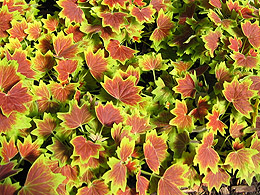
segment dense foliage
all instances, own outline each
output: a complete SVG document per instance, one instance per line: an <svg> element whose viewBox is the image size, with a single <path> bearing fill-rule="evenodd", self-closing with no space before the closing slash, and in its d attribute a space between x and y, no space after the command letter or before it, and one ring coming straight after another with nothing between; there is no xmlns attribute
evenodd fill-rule
<svg viewBox="0 0 260 195"><path fill-rule="evenodd" d="M260 44L259 1L245 0L234 1L228 0L132 0L67 0L49 1L33 0L2 0L0 4L0 144L0 192L4 195L16 194L20 195L39 194L49 195L84 194L98 195L109 194L121 195L134 194L183 194L183 188L198 189L200 185L208 186L208 190L219 191L223 184L239 183L243 181L251 185L253 178L259 179L260 169L260 130L259 101L260 91L259 50Z"/></svg>

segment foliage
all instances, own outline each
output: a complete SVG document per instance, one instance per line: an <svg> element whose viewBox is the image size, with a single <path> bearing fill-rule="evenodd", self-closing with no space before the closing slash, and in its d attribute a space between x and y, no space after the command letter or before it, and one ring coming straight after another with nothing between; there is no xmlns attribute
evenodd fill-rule
<svg viewBox="0 0 260 195"><path fill-rule="evenodd" d="M260 37L259 14L260 3L256 1L208 0L186 0L182 1L164 0L64 0L52 1L51 10L47 9L49 1L41 0L2 0L0 4L0 162L0 190L3 195L51 194L70 195L77 194L151 194L155 192L159 195L172 194L183 194L182 187L196 189L200 185L206 185L210 191L219 191L223 184L230 185L234 182L246 182L250 185L254 177L259 178L260 170L260 125L259 106L260 84L259 57Z"/></svg>

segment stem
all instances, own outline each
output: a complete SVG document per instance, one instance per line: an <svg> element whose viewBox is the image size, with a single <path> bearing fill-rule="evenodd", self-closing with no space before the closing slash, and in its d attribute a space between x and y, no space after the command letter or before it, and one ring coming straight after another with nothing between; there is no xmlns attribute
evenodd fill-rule
<svg viewBox="0 0 260 195"><path fill-rule="evenodd" d="M90 9L91 7L78 6L77 5L78 8L85 9Z"/></svg>
<svg viewBox="0 0 260 195"><path fill-rule="evenodd" d="M142 173L146 175L153 176L159 178L161 178L161 176L148 172L141 170L141 174Z"/></svg>
<svg viewBox="0 0 260 195"><path fill-rule="evenodd" d="M99 135L101 136L102 134L102 130L103 132L104 125L102 125Z"/></svg>
<svg viewBox="0 0 260 195"><path fill-rule="evenodd" d="M52 81L54 81L49 73L49 71L47 71L47 75L49 76Z"/></svg>
<svg viewBox="0 0 260 195"><path fill-rule="evenodd" d="M230 105L231 102L228 102L227 107L226 105L225 112L224 111L223 115L221 115L220 120L222 119L227 110Z"/></svg>
<svg viewBox="0 0 260 195"><path fill-rule="evenodd" d="M142 42L149 46L150 47L152 46L150 45L144 41L142 39Z"/></svg>
<svg viewBox="0 0 260 195"><path fill-rule="evenodd" d="M154 83L156 81L155 70L153 68L152 72L153 70Z"/></svg>
<svg viewBox="0 0 260 195"><path fill-rule="evenodd" d="M52 132L52 134L54 137L56 139L63 145L68 149L69 149L71 148L67 145L62 142L64 141L61 141L61 140L57 135Z"/></svg>
<svg viewBox="0 0 260 195"><path fill-rule="evenodd" d="M86 139L87 137L85 130L84 130L82 125L80 125L80 126L81 131L84 135Z"/></svg>
<svg viewBox="0 0 260 195"><path fill-rule="evenodd" d="M224 141L220 149L220 151L221 151L225 143L228 139L230 136L229 134Z"/></svg>

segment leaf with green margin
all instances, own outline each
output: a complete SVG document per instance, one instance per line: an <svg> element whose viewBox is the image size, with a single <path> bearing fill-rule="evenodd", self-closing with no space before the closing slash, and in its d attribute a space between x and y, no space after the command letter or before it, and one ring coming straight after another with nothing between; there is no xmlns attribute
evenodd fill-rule
<svg viewBox="0 0 260 195"><path fill-rule="evenodd" d="M187 171L188 168L187 165L179 164L173 164L172 166L168 167L163 176L159 181L158 188L158 192L157 190L158 195L172 194L177 195L181 195L185 194L178 188L185 186L188 186L188 181L184 176L184 175Z"/></svg>
<svg viewBox="0 0 260 195"><path fill-rule="evenodd" d="M217 152L212 148L214 139L214 135L213 132L208 132L210 133L205 133L203 137L202 144L198 144L200 145L196 148L196 154L194 158L194 165L199 165L200 173L207 173L207 169L210 168L210 169L215 175L218 171L218 163L220 160L220 158Z"/></svg>
<svg viewBox="0 0 260 195"><path fill-rule="evenodd" d="M217 134L217 130L223 135L225 134L225 130L227 127L228 126L219 119L219 118L221 114L220 111L219 111L214 108L213 107L212 114L208 113L209 114L205 117L209 120L207 124L206 123L207 127L207 128L212 130L214 134Z"/></svg>
<svg viewBox="0 0 260 195"><path fill-rule="evenodd" d="M169 147L174 153L174 157L179 158L181 158L183 152L186 151L187 145L188 145L190 141L189 134L185 131L181 133L178 133L177 131L174 131L170 132L168 140Z"/></svg>
<svg viewBox="0 0 260 195"><path fill-rule="evenodd" d="M61 8L62 6L62 10L59 14L61 18L68 19L70 23L73 22L79 23L83 22L83 21L85 17L83 10L78 6L77 0L58 0L57 3Z"/></svg>
<svg viewBox="0 0 260 195"><path fill-rule="evenodd" d="M139 81L140 77L140 69L139 67L135 68L134 67L130 65L130 67L129 65L126 71L122 71L120 68L119 72L120 76L125 80L130 76L132 76L136 77L136 79L135 84L137 85Z"/></svg>
<svg viewBox="0 0 260 195"><path fill-rule="evenodd" d="M2 181L4 179L16 174L22 170L20 169L14 169L14 167L15 167L17 163L11 161L5 164L1 165L0 166L0 181Z"/></svg>
<svg viewBox="0 0 260 195"><path fill-rule="evenodd" d="M220 8L220 10L222 5L220 0L209 0L209 3L213 6L217 8Z"/></svg>
<svg viewBox="0 0 260 195"><path fill-rule="evenodd" d="M71 144L74 146L73 155L74 156L79 156L82 163L88 163L88 162L91 157L98 158L99 156L100 151L104 151L104 148L99 144L94 143L91 141L87 140L82 136L77 136L71 140Z"/></svg>
<svg viewBox="0 0 260 195"><path fill-rule="evenodd" d="M165 85L164 81L159 77L156 81L155 79L156 88L151 92L156 96L153 99L153 101L157 102L158 100L161 105L165 105L166 101L167 102L173 103L174 99L173 96L173 92L169 87Z"/></svg>
<svg viewBox="0 0 260 195"><path fill-rule="evenodd" d="M41 20L44 25L43 26L44 28L48 30L48 32L52 32L56 30L59 24L59 20L57 16L53 16L49 14L47 14L47 19L42 18Z"/></svg>
<svg viewBox="0 0 260 195"><path fill-rule="evenodd" d="M136 186L136 191L139 192L140 195L146 195L147 189L148 191L149 184L149 180L143 176L141 176L141 170L139 170L138 174L136 176L136 181L137 179Z"/></svg>
<svg viewBox="0 0 260 195"><path fill-rule="evenodd" d="M239 40L236 36L234 38L230 37L229 38L230 45L228 46L229 48L230 49L234 52L239 52L239 50L242 46L242 42L240 38Z"/></svg>
<svg viewBox="0 0 260 195"><path fill-rule="evenodd" d="M194 76L189 74L188 72L185 76L185 78L177 78L176 80L178 84L178 85L173 88L174 91L181 94L182 98L183 99L189 97L194 98L196 93L195 82L196 80L193 79Z"/></svg>
<svg viewBox="0 0 260 195"><path fill-rule="evenodd" d="M108 186L103 182L105 181L99 180L95 180L89 184L87 188L86 186L84 187L79 189L78 193L76 194L79 195L84 195L88 194L95 195L107 195L109 192Z"/></svg>
<svg viewBox="0 0 260 195"><path fill-rule="evenodd" d="M127 117L125 124L130 126L132 127L131 129L131 133L136 134L140 134L144 133L152 128L149 123L149 117L141 117L139 112L137 111L138 112L133 112L132 115Z"/></svg>
<svg viewBox="0 0 260 195"><path fill-rule="evenodd" d="M129 138L130 141L132 138L131 132L129 131L131 131L131 127L129 126L125 126L123 127L121 122L118 124L114 123L112 128L111 129L111 135L114 140L115 141L117 145L119 145L122 139L125 137Z"/></svg>
<svg viewBox="0 0 260 195"><path fill-rule="evenodd" d="M234 138L242 137L244 135L243 130L244 128L248 126L246 122L246 121L239 122L237 121L234 122L230 121L230 127L229 129L230 135Z"/></svg>
<svg viewBox="0 0 260 195"><path fill-rule="evenodd" d="M202 182L207 184L209 191L213 191L212 190L214 187L218 193L220 189L223 184L230 185L230 181L231 177L230 176L224 169L220 168L218 168L218 170L215 174L210 170L208 170L205 176L202 181Z"/></svg>
<svg viewBox="0 0 260 195"><path fill-rule="evenodd" d="M23 31L28 34L28 35L26 39L30 41L36 41L41 35L42 27L42 23L39 21L35 21L32 23L28 23L28 28Z"/></svg>
<svg viewBox="0 0 260 195"><path fill-rule="evenodd" d="M198 102L197 104L197 108L194 108L190 113L196 120L200 120L202 123L205 117L208 114L208 110L210 106L208 103L209 103L210 97L208 96L204 96L206 97L199 96Z"/></svg>
<svg viewBox="0 0 260 195"><path fill-rule="evenodd" d="M130 12L132 16L134 16L139 23L149 23L153 22L154 18L153 15L154 15L156 11L153 9L151 5L147 6L148 7L141 8L141 9L133 5L133 6L130 7Z"/></svg>
<svg viewBox="0 0 260 195"><path fill-rule="evenodd" d="M2 158L1 160L1 164L4 163L8 163L18 152L17 148L15 144L15 140L13 136L8 142L5 136L1 136L3 137L0 137L1 145L2 145L0 149L0 153Z"/></svg>
<svg viewBox="0 0 260 195"><path fill-rule="evenodd" d="M241 27L244 34L248 39L251 45L256 48L260 47L260 29L259 25L255 22L253 24L249 21L245 21L245 22L241 24Z"/></svg>
<svg viewBox="0 0 260 195"><path fill-rule="evenodd" d="M65 33L68 34L73 34L73 38L74 42L78 42L81 41L85 34L84 33L80 31L80 26L79 24L71 25L71 23L68 27L68 28L65 29Z"/></svg>
<svg viewBox="0 0 260 195"><path fill-rule="evenodd" d="M104 83L101 83L102 87L112 96L117 99L126 104L133 106L138 105L136 104L142 100L142 98L139 94L142 89L142 87L138 86L135 85L135 80L136 80L134 76L130 76L125 80L123 80L121 76L118 74L117 74L112 78L114 79L111 79L105 76L104 81Z"/></svg>
<svg viewBox="0 0 260 195"><path fill-rule="evenodd" d="M118 12L106 13L102 12L98 15L103 19L102 21L103 27L109 26L110 27L117 33L119 34L120 33L120 29L126 24L124 24L125 22L125 18L127 15L126 13Z"/></svg>
<svg viewBox="0 0 260 195"><path fill-rule="evenodd" d="M237 52L233 54L232 53L231 58L235 60L234 66L237 67L241 67L249 70L253 69L257 69L257 67L259 60L257 56L250 55L250 53L247 55L242 54L242 53Z"/></svg>
<svg viewBox="0 0 260 195"><path fill-rule="evenodd" d="M157 54L156 55L153 51L153 53L145 54L141 56L143 57L139 58L139 66L143 68L142 69L143 71L158 70L165 70L167 67L164 63L163 59L162 61L161 53Z"/></svg>
<svg viewBox="0 0 260 195"><path fill-rule="evenodd" d="M172 111L171 109L171 113L175 115L176 117L172 119L172 120L168 123L173 126L177 126L178 130L181 131L186 130L190 132L195 128L194 125L193 118L189 115L187 115L188 110L187 107L186 103L183 99L183 101L176 100L175 107Z"/></svg>
<svg viewBox="0 0 260 195"><path fill-rule="evenodd" d="M156 130L152 130L152 131L147 133L146 136L146 140L143 146L144 154L147 164L152 171L157 174L159 174L159 169L161 162L163 162L167 156L167 148L168 148L166 143L167 139L167 134L165 134L165 133L160 136L158 136Z"/></svg>
<svg viewBox="0 0 260 195"><path fill-rule="evenodd" d="M8 7L4 5L2 5L0 13L0 19L1 17L0 26L1 26L0 31L0 39L3 38L7 37L8 35L7 30L11 28L11 22L14 17L14 14L9 12Z"/></svg>
<svg viewBox="0 0 260 195"><path fill-rule="evenodd" d="M3 115L1 111L0 112L0 133L5 133L9 132L12 128L17 122L17 116L15 115L18 115L14 112L13 112L8 116Z"/></svg>
<svg viewBox="0 0 260 195"><path fill-rule="evenodd" d="M115 193L120 189L125 192L127 180L127 167L119 160L114 157L110 157L112 158L109 158L108 164L111 169L112 170L107 171L102 177L105 181L105 183L107 183L111 181L111 190L109 190L113 193Z"/></svg>
<svg viewBox="0 0 260 195"><path fill-rule="evenodd" d="M129 138L125 137L121 140L120 144L120 148L119 146L116 152L119 158L124 162L126 162L128 158L129 157L133 154L135 146L135 140L130 140Z"/></svg>
<svg viewBox="0 0 260 195"><path fill-rule="evenodd" d="M250 90L249 88L251 84L251 81L243 80L245 81L239 82L237 78L234 78L231 83L225 82L224 84L224 88L223 93L226 99L230 102L232 102L236 110L247 117L251 116L248 114L253 111L253 109L251 105L250 100L255 94L254 91Z"/></svg>
<svg viewBox="0 0 260 195"><path fill-rule="evenodd" d="M8 37L13 38L18 38L18 39L21 43L23 40L27 35L24 31L24 30L28 28L28 24L26 20L23 17L23 19L19 21L15 20L12 20L11 22L12 26L13 27L6 31L11 35Z"/></svg>
<svg viewBox="0 0 260 195"><path fill-rule="evenodd" d="M250 85L250 89L253 90L257 90L258 92L259 97L260 95L260 76L250 76L249 79L250 77L250 81L251 79L253 83Z"/></svg>
<svg viewBox="0 0 260 195"><path fill-rule="evenodd" d="M51 82L48 86L54 98L60 101L61 102L66 102L74 92L79 85L79 83L74 83L64 84L53 82Z"/></svg>
<svg viewBox="0 0 260 195"><path fill-rule="evenodd" d="M254 164L255 167L254 171L255 173L259 173L260 171L260 164L259 166L260 160L260 141L258 137L256 136L252 139L251 143L251 147L249 148L254 149L258 151L258 153L252 156L252 160Z"/></svg>
<svg viewBox="0 0 260 195"><path fill-rule="evenodd" d="M107 5L111 8L116 8L125 7L125 2L126 4L127 0L105 0L101 2L105 5Z"/></svg>
<svg viewBox="0 0 260 195"><path fill-rule="evenodd" d="M33 142L32 139L33 138L29 135L24 139L23 144L19 139L17 142L17 147L22 158L32 163L40 156L43 151L44 150L40 148L43 142L43 140L37 139L37 140Z"/></svg>
<svg viewBox="0 0 260 195"><path fill-rule="evenodd" d="M57 62L58 64L59 65L55 66L55 69L58 73L58 80L62 82L67 80L69 78L69 74L71 74L77 69L78 65L78 61L76 60L60 60Z"/></svg>
<svg viewBox="0 0 260 195"><path fill-rule="evenodd" d="M203 40L205 44L205 48L210 51L210 55L213 59L214 55L214 51L217 49L218 45L218 42L220 38L222 35L222 31L218 28L214 31L210 30L208 33L208 34L202 36L202 40Z"/></svg>
<svg viewBox="0 0 260 195"><path fill-rule="evenodd" d="M35 53L35 57L31 58L32 64L32 68L38 72L35 73L41 76L42 76L41 73L45 73L52 69L55 64L55 61L53 57L53 54L49 51L43 55L38 49Z"/></svg>
<svg viewBox="0 0 260 195"><path fill-rule="evenodd" d="M46 195L58 195L57 191L56 190L59 185L63 182L66 177L65 177L60 174L56 174L52 173L52 172L46 161L50 161L47 158L42 155L34 162L29 171L24 185L20 191L19 190L18 195L27 195L31 194Z"/></svg>
<svg viewBox="0 0 260 195"><path fill-rule="evenodd" d="M20 187L19 183L18 182L16 183L12 183L11 178L7 178L3 183L0 183L0 189L1 195L12 195L16 194L16 193Z"/></svg>

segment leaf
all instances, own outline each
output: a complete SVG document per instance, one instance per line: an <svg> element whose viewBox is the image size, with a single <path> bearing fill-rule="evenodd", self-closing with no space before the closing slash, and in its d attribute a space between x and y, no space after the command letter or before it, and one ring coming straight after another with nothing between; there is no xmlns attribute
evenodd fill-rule
<svg viewBox="0 0 260 195"><path fill-rule="evenodd" d="M198 144L200 145L196 148L196 154L194 158L194 165L199 165L200 172L202 175L202 173L206 174L208 167L215 175L218 171L218 163L220 159L220 158L217 152L212 148L214 139L214 135L213 132L208 132L210 133L205 133L203 137L202 144Z"/></svg>
<svg viewBox="0 0 260 195"><path fill-rule="evenodd" d="M112 13L100 13L100 17L102 17L103 18L102 23L103 23L103 27L110 26L115 32L119 33L121 28L125 25L124 24L125 19L124 19L127 15L126 13L116 12Z"/></svg>
<svg viewBox="0 0 260 195"><path fill-rule="evenodd" d="M55 68L59 75L58 76L58 80L61 81L65 81L69 78L69 74L71 74L76 70L78 65L78 61L76 60L59 60L58 62L58 66L55 67Z"/></svg>
<svg viewBox="0 0 260 195"><path fill-rule="evenodd" d="M255 168L253 160L252 162L252 157L260 152L256 151L258 150L248 148L244 148L243 144L241 147L240 147L236 149L234 146L237 144L239 144L238 142L234 142L233 147L237 151L231 152L227 155L225 162L225 165L230 165L234 171L238 170L237 176L240 177L244 178L243 179L248 177L249 173L251 173Z"/></svg>
<svg viewBox="0 0 260 195"><path fill-rule="evenodd" d="M73 43L73 36L74 35L70 34L66 36L65 36L63 32L59 32L57 36L58 37L54 37L53 40L54 49L58 58L68 58L70 59L76 57L76 54L79 52L78 45Z"/></svg>
<svg viewBox="0 0 260 195"><path fill-rule="evenodd" d="M126 80L129 76L134 76L136 79L135 84L137 85L139 81L140 77L140 71L139 67L135 68L132 66L128 66L127 70L125 71L119 70L119 72L120 76L124 79L122 80Z"/></svg>
<svg viewBox="0 0 260 195"><path fill-rule="evenodd" d="M188 72L185 76L185 78L180 78L176 79L178 84L173 90L177 92L178 93L180 93L183 99L189 97L194 98L196 93L196 91L195 84L193 79Z"/></svg>
<svg viewBox="0 0 260 195"><path fill-rule="evenodd" d="M244 121L245 122L240 122L240 123L236 121L233 124L232 120L230 123L230 127L229 131L231 136L234 138L242 137L244 135L243 130L247 125L248 124Z"/></svg>
<svg viewBox="0 0 260 195"><path fill-rule="evenodd" d="M230 45L228 46L232 51L239 52L239 50L242 46L242 42L241 39L237 39L237 37L231 38L233 37L229 37L229 39Z"/></svg>
<svg viewBox="0 0 260 195"><path fill-rule="evenodd" d="M259 97L260 95L260 76L250 76L250 80L251 79L253 83L250 85L250 89L253 90L257 90L258 92Z"/></svg>
<svg viewBox="0 0 260 195"><path fill-rule="evenodd" d="M209 31L208 34L202 36L202 40L203 40L205 44L205 48L210 51L210 55L213 59L214 56L214 52L216 48L217 50L218 44L218 42L220 38L222 35L222 34L221 30L217 29L214 31Z"/></svg>
<svg viewBox="0 0 260 195"><path fill-rule="evenodd" d="M190 141L189 135L187 131L181 132L183 133L178 133L177 131L173 131L170 135L169 133L170 140L168 141L169 145L169 147L174 153L174 157L179 158L183 157L182 156L182 153L186 150Z"/></svg>
<svg viewBox="0 0 260 195"><path fill-rule="evenodd" d="M127 0L104 0L103 2L104 4L109 6L111 8L125 7L125 2L126 4Z"/></svg>
<svg viewBox="0 0 260 195"><path fill-rule="evenodd" d="M124 119L120 112L120 109L116 108L111 102L107 102L105 106L99 103L97 107L95 108L97 117L101 124L105 126L112 127L114 123L119 124L119 123L124 121Z"/></svg>
<svg viewBox="0 0 260 195"><path fill-rule="evenodd" d="M126 187L127 177L127 169L125 165L119 160L113 157L109 158L108 164L111 169L104 174L102 178L106 181L104 182L107 183L111 181L111 192L114 193L115 193L120 189L123 191L125 191Z"/></svg>
<svg viewBox="0 0 260 195"><path fill-rule="evenodd" d="M137 134L141 134L146 132L147 131L151 129L151 126L149 124L149 118L144 117L140 117L139 114L132 114L132 115L127 117L126 124L127 125L128 125L132 127L131 129L131 133Z"/></svg>
<svg viewBox="0 0 260 195"><path fill-rule="evenodd" d="M20 187L19 183L12 183L11 179L9 178L5 180L3 184L2 182L0 185L0 191L2 195L12 195L16 194L16 193Z"/></svg>
<svg viewBox="0 0 260 195"><path fill-rule="evenodd" d="M43 55L41 52L37 51L35 57L31 59L32 61L32 67L36 70L42 72L47 72L52 69L55 63L55 60L53 59L53 55L50 51L46 53Z"/></svg>
<svg viewBox="0 0 260 195"><path fill-rule="evenodd" d="M159 181L158 188L158 192L157 190L158 195L174 194L175 195L182 195L184 194L179 188L184 186L188 186L188 181L184 176L187 171L188 168L187 165L177 164L173 164L175 165L170 166L165 172L163 176Z"/></svg>
<svg viewBox="0 0 260 195"><path fill-rule="evenodd" d="M15 84L21 80L21 79L17 74L17 67L18 67L16 63L12 61L8 61L5 58L1 61L0 66L0 89L2 89L3 89L4 92L8 92ZM1 90L0 91L3 91Z"/></svg>
<svg viewBox="0 0 260 195"><path fill-rule="evenodd" d="M248 39L251 45L256 48L260 47L260 28L258 24L257 23L253 23L253 25L251 22L247 21L246 22L241 24L242 30L244 34Z"/></svg>
<svg viewBox="0 0 260 195"><path fill-rule="evenodd" d="M209 3L213 6L217 8L221 8L222 4L221 6L221 1L219 0L209 0Z"/></svg>
<svg viewBox="0 0 260 195"><path fill-rule="evenodd" d="M80 25L78 24L74 25L69 25L69 26L66 30L65 28L65 33L68 34L73 34L73 39L76 43L77 42L81 41L84 35L85 35L84 33L80 31Z"/></svg>
<svg viewBox="0 0 260 195"><path fill-rule="evenodd" d="M163 9L162 8L159 12L157 20L157 27L153 32L150 38L150 40L154 42L154 44L159 45L164 39L170 35L170 31L174 26L172 20L173 13L172 12L164 13ZM151 3L152 5L152 2Z"/></svg>
<svg viewBox="0 0 260 195"><path fill-rule="evenodd" d="M70 129L74 129L79 127L87 123L93 118L91 114L87 105L85 104L84 104L80 107L78 106L76 101L72 101L72 103L70 103L70 109L68 113L58 113L58 118L59 118L63 121L61 125L65 127Z"/></svg>
<svg viewBox="0 0 260 195"><path fill-rule="evenodd" d="M116 152L119 158L124 162L126 162L128 158L129 157L133 154L135 146L135 140L130 140L129 138L125 137L121 140L120 146L117 150Z"/></svg>
<svg viewBox="0 0 260 195"><path fill-rule="evenodd" d="M53 40L53 36L50 35L52 34L45 34L41 36L38 40L39 44L35 45L35 48L42 52L44 54L50 50L51 51L53 50L53 46L52 44Z"/></svg>
<svg viewBox="0 0 260 195"><path fill-rule="evenodd" d="M46 163L46 159L43 155L40 157L34 162L29 171L24 185L20 191L19 190L18 195L38 194L41 195L52 195L57 194L56 190L59 184L61 184L65 178L65 177L60 174L54 174Z"/></svg>
<svg viewBox="0 0 260 195"><path fill-rule="evenodd" d="M217 88L222 90L224 81L228 81L228 82L232 81L232 76L229 69L226 66L224 62L221 62L220 64L215 67L215 73L216 77L219 82L216 85Z"/></svg>
<svg viewBox="0 0 260 195"><path fill-rule="evenodd" d="M153 131L147 133L146 136L146 140L143 146L144 152L145 157L147 164L151 170L157 174L159 174L159 169L161 162L163 162L167 155L167 148L168 148L166 144L167 137L166 134L160 135L162 136L157 136L157 134L155 130L151 130Z"/></svg>
<svg viewBox="0 0 260 195"><path fill-rule="evenodd" d="M7 51L7 59L10 60L15 60L19 64L17 72L19 72L28 78L34 78L35 73L31 68L31 61L27 59L27 55L28 55L26 51L21 49L16 49L13 55L11 56Z"/></svg>
<svg viewBox="0 0 260 195"><path fill-rule="evenodd" d="M23 20L19 21L15 20L12 20L11 25L12 23L12 28L6 31L10 34L10 38L18 38L18 39L20 42L28 35L23 31L28 28L28 25L24 18Z"/></svg>
<svg viewBox="0 0 260 195"><path fill-rule="evenodd" d="M84 13L80 7L78 7L78 5L77 0L61 0L57 1L57 3L61 8L62 6L62 11L58 14L62 17L60 18L68 19L70 23L71 22L74 22L79 23L83 22L84 18L85 18Z"/></svg>
<svg viewBox="0 0 260 195"><path fill-rule="evenodd" d="M213 133L216 134L217 134L217 129L223 136L225 133L225 128L227 128L227 125L224 123L219 119L220 113L220 111L219 111L214 108L213 107L212 114L208 113L209 114L205 117L210 121L206 124L207 126L207 128L213 130Z"/></svg>
<svg viewBox="0 0 260 195"><path fill-rule="evenodd" d="M13 18L13 14L9 12L7 6L3 6L1 7L0 16L1 20L0 21L0 38L4 38L8 36L7 30L11 28L11 22Z"/></svg>
<svg viewBox="0 0 260 195"><path fill-rule="evenodd" d="M153 100L155 102L160 101L158 102L162 105L165 105L166 101L167 102L173 103L172 102L174 98L173 97L173 93L171 88L168 88L171 86L166 86L163 80L159 77L156 81L155 79L155 83L157 87L152 92L155 96Z"/></svg>
<svg viewBox="0 0 260 195"><path fill-rule="evenodd" d="M239 67L243 67L249 69L257 68L258 62L259 61L257 57L248 55L246 56L240 53L236 53L230 56L235 60L235 64L234 65Z"/></svg>
<svg viewBox="0 0 260 195"><path fill-rule="evenodd" d="M74 92L76 87L77 87L77 84L73 83L71 83L67 85L63 85L59 83L52 82L49 86L52 94L53 94L53 97L61 102L66 102L67 99L68 101L70 94L71 96L73 92Z"/></svg>
<svg viewBox="0 0 260 195"><path fill-rule="evenodd" d="M132 76L129 77L125 80L123 80L121 76L117 75L112 79L109 79L109 78L105 76L104 81L104 83L101 83L102 86L110 95L124 103L132 106L137 105L137 103L141 101L143 99L142 98L139 94L140 90L141 92L142 87L136 86L135 83L135 78Z"/></svg>
<svg viewBox="0 0 260 195"><path fill-rule="evenodd" d="M208 110L210 106L208 103L209 101L209 96L205 96L205 97L200 96L198 100L197 107L198 108L193 109L190 113L194 118L198 120L203 121L205 116L208 114Z"/></svg>
<svg viewBox="0 0 260 195"><path fill-rule="evenodd" d="M128 127L130 126L126 126L122 127L122 123L117 124L115 123L114 123L112 128L111 131L111 135L114 140L115 141L117 145L119 145L122 139L125 137L129 138L130 141L132 139L130 129Z"/></svg>
<svg viewBox="0 0 260 195"><path fill-rule="evenodd" d="M24 139L23 144L19 139L17 142L17 146L20 154L22 158L32 163L40 156L42 152L41 151L40 147L42 143L40 142L43 142L38 139L36 141L32 142L32 137L30 136L28 136Z"/></svg>
<svg viewBox="0 0 260 195"><path fill-rule="evenodd" d="M1 165L0 166L0 181L2 181L4 179L16 174L21 170L17 169L12 169L14 168L16 164L13 162L8 162L7 164Z"/></svg>
<svg viewBox="0 0 260 195"><path fill-rule="evenodd" d="M142 56L143 57L139 59L139 64L142 68L143 71L157 70L161 70L163 66L163 61L161 55L161 53L157 54L157 55L154 53L148 53L150 54L146 54Z"/></svg>
<svg viewBox="0 0 260 195"><path fill-rule="evenodd" d="M12 128L12 126L16 124L17 120L16 113L14 113L14 112L9 115L8 117L4 115L0 112L0 133L5 133L9 132Z"/></svg>
<svg viewBox="0 0 260 195"><path fill-rule="evenodd" d="M147 22L145 23L153 22L153 15L154 15L156 11L151 7L153 6L149 6L139 9L138 7L134 6L133 5L131 9L130 7L131 15L132 15L136 18L139 23L142 23Z"/></svg>
<svg viewBox="0 0 260 195"><path fill-rule="evenodd" d="M249 117L249 113L253 111L253 110L250 103L250 99L254 96L254 92L253 91L249 89L251 83L248 81L246 81L238 82L237 78L234 78L231 83L225 82L224 85L224 89L223 93L226 99L230 102L232 102L236 110L247 117Z"/></svg>
<svg viewBox="0 0 260 195"><path fill-rule="evenodd" d="M93 142L88 140L88 141L82 136L77 136L71 140L71 144L74 146L73 155L74 156L79 156L82 163L87 163L91 157L98 158L99 156L99 152L104 150L102 146L98 144L93 143Z"/></svg>
<svg viewBox="0 0 260 195"><path fill-rule="evenodd" d="M150 4L152 5L154 9L158 12L162 9L164 11L168 10L167 9L167 7L164 0L151 0Z"/></svg>
<svg viewBox="0 0 260 195"><path fill-rule="evenodd" d="M229 174L224 170L222 168L218 168L218 170L215 174L210 170L208 170L202 182L208 184L208 188L210 192L214 187L218 193L220 189L222 185L223 184L230 185L230 178L231 178Z"/></svg>
<svg viewBox="0 0 260 195"><path fill-rule="evenodd" d="M136 181L137 179L136 185L136 187L137 193L138 191L140 195L146 195L147 189L148 191L149 184L149 180L143 176L141 176L141 169L136 176Z"/></svg>
<svg viewBox="0 0 260 195"><path fill-rule="evenodd" d="M41 21L42 21L44 25L45 26L42 26L50 32L52 32L56 30L59 24L59 20L58 20L57 16L52 16L49 14L47 14L47 19L41 19Z"/></svg>
<svg viewBox="0 0 260 195"><path fill-rule="evenodd" d="M5 136L3 136L1 140L1 145L2 145L0 149L0 153L2 158L1 163L8 163L18 152L17 147L16 147L14 138L11 138L8 143Z"/></svg>
<svg viewBox="0 0 260 195"><path fill-rule="evenodd" d="M41 35L41 30L42 32L41 26L42 28L42 23L39 21L35 21L32 23L28 23L28 27L27 30L26 28L24 32L28 34L27 39L27 40L34 41L38 39Z"/></svg>
<svg viewBox="0 0 260 195"><path fill-rule="evenodd" d="M115 40L111 39L107 47L107 49L110 55L113 59L118 60L123 63L125 63L126 60L133 58L136 51L130 48L123 45L120 45L120 42L117 40Z"/></svg>
<svg viewBox="0 0 260 195"><path fill-rule="evenodd" d="M178 61L176 62L172 62L173 67L174 65L174 70L171 71L170 74L175 75L177 74L178 75L184 74L182 73L188 71L191 66L192 66L191 62Z"/></svg>
<svg viewBox="0 0 260 195"><path fill-rule="evenodd" d="M13 111L17 111L18 112L23 113L27 111L27 109L24 104L29 102L32 100L32 96L27 93L27 89L26 87L22 87L22 83L20 82L19 82L10 89L7 94L0 92L0 106L4 115L9 116Z"/></svg>
<svg viewBox="0 0 260 195"><path fill-rule="evenodd" d="M95 180L87 187L80 188L77 194L78 195L87 195L85 194L94 195L105 195L109 193L109 191L108 187L104 182L103 180Z"/></svg>
<svg viewBox="0 0 260 195"><path fill-rule="evenodd" d="M175 115L176 117L172 119L169 123L169 124L173 126L177 126L178 130L181 131L185 130L190 131L192 131L194 128L193 118L191 116L187 115L188 110L185 101L182 101L176 100L175 108L172 111L171 109L171 113Z"/></svg>
<svg viewBox="0 0 260 195"><path fill-rule="evenodd" d="M89 50L85 52L84 52L87 65L89 68L91 74L98 80L103 78L103 74L108 70L108 59L104 57L104 51L102 50L98 50L95 54L91 51Z"/></svg>

